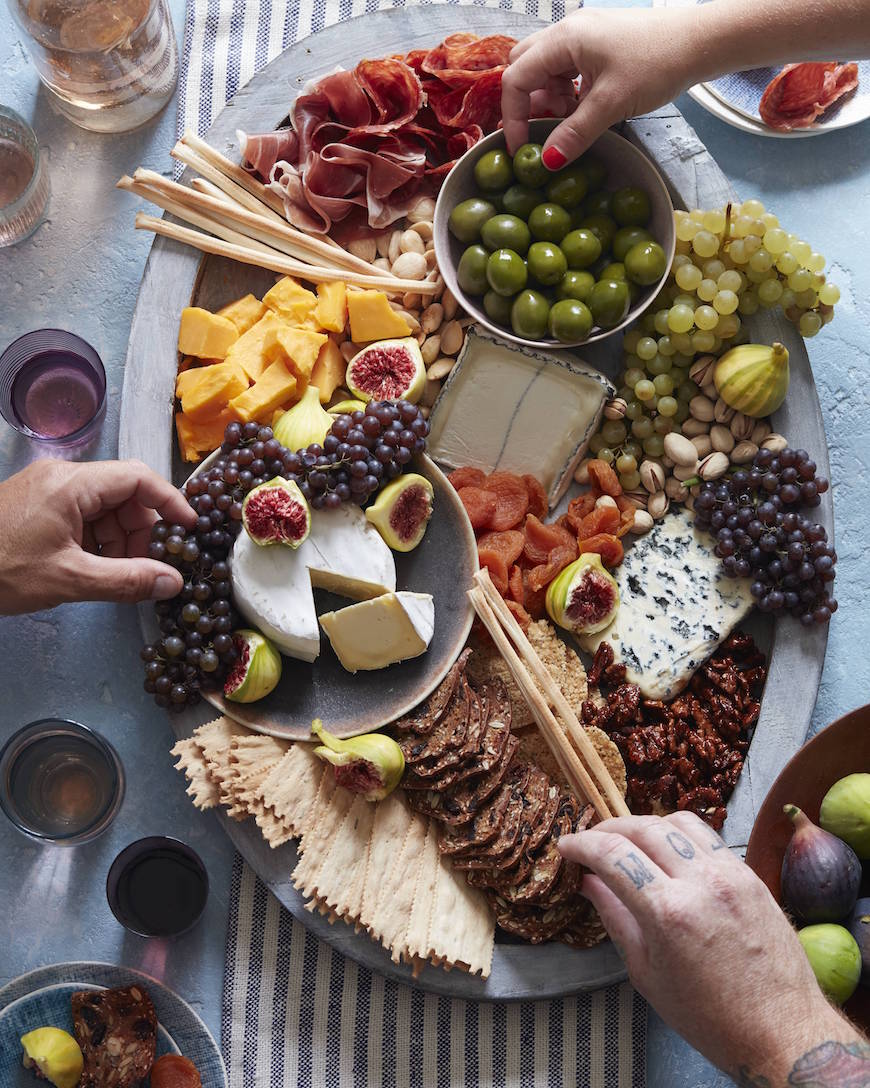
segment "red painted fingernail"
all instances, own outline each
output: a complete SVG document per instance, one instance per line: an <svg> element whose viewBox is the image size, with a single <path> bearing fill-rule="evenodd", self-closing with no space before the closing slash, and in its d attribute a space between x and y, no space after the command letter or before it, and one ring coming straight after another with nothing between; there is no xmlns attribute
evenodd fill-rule
<svg viewBox="0 0 870 1088"><path fill-rule="evenodd" d="M567 161L566 157L555 147L552 146L545 149L542 156L542 160L546 168L552 171L558 170L565 166Z"/></svg>

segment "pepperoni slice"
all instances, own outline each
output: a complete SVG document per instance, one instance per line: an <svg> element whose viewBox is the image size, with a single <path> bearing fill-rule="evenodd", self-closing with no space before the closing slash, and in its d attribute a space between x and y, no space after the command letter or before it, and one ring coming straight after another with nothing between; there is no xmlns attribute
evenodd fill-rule
<svg viewBox="0 0 870 1088"><path fill-rule="evenodd" d="M856 63L839 64L835 62L806 62L786 65L767 86L760 101L759 113L763 121L772 128L782 131L808 127L836 101L858 86L858 67Z"/></svg>

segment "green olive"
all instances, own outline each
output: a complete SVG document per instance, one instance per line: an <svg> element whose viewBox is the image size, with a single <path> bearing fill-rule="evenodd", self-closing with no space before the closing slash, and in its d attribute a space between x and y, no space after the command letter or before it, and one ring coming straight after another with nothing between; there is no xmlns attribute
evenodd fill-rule
<svg viewBox="0 0 870 1088"><path fill-rule="evenodd" d="M545 186L551 175L542 162L542 145L529 143L521 146L517 151L513 160L513 171L517 181L522 185L532 188Z"/></svg>
<svg viewBox="0 0 870 1088"><path fill-rule="evenodd" d="M511 328L516 335L526 339L541 339L546 335L548 323L549 303L546 297L538 291L528 289L522 291L514 300L511 311Z"/></svg>
<svg viewBox="0 0 870 1088"><path fill-rule="evenodd" d="M588 182L585 174L580 166L575 165L565 168L554 175L546 190L548 200L567 209L572 209L581 204L588 190Z"/></svg>
<svg viewBox="0 0 870 1088"><path fill-rule="evenodd" d="M595 233L601 243L603 251L608 251L611 247L615 235L618 228L614 220L606 215L597 214L595 215L588 215L582 220L581 225Z"/></svg>
<svg viewBox="0 0 870 1088"><path fill-rule="evenodd" d="M483 298L483 307L488 317L497 324L510 327L511 319L512 298L508 296L503 296L492 290L488 290Z"/></svg>
<svg viewBox="0 0 870 1088"><path fill-rule="evenodd" d="M611 216L611 200L612 194L608 191L602 190L595 192L591 192L584 201L582 206L584 212L584 216L599 215Z"/></svg>
<svg viewBox="0 0 870 1088"><path fill-rule="evenodd" d="M613 328L621 322L628 311L630 304L630 297L627 283L619 280L599 280L593 287L587 300L587 304L597 325L604 329Z"/></svg>
<svg viewBox="0 0 870 1088"><path fill-rule="evenodd" d="M651 208L648 194L643 190L633 187L625 187L613 193L611 214L620 226L645 226L649 221L651 214Z"/></svg>
<svg viewBox="0 0 870 1088"><path fill-rule="evenodd" d="M607 170L603 163L596 156L586 153L578 160L577 164L583 171L587 179L588 192L592 193L602 188L607 178Z"/></svg>
<svg viewBox="0 0 870 1088"><path fill-rule="evenodd" d="M627 282L627 276L625 267L622 262L610 262L603 267L599 272L597 278L600 279L613 279Z"/></svg>
<svg viewBox="0 0 870 1088"><path fill-rule="evenodd" d="M486 269L489 253L482 245L477 244L468 247L464 252L457 267L457 282L462 290L471 295L482 295L487 289Z"/></svg>
<svg viewBox="0 0 870 1088"><path fill-rule="evenodd" d="M562 207L553 203L546 202L536 206L530 214L528 224L532 235L536 240L560 243L570 229L571 221L569 213Z"/></svg>
<svg viewBox="0 0 870 1088"><path fill-rule="evenodd" d="M514 181L513 171L510 157L504 149L494 149L483 154L475 164L473 173L475 181L479 188L488 193L506 190Z"/></svg>
<svg viewBox="0 0 870 1088"><path fill-rule="evenodd" d="M564 343L577 343L587 338L593 326L593 319L591 311L582 301L571 299L563 299L555 303L550 310L548 322L548 328L552 337Z"/></svg>
<svg viewBox="0 0 870 1088"><path fill-rule="evenodd" d="M520 184L514 184L504 194L502 201L505 211L522 219L527 220L532 210L546 199L543 190L530 188Z"/></svg>
<svg viewBox="0 0 870 1088"><path fill-rule="evenodd" d="M570 231L563 239L560 244L567 260L568 267L572 269L583 269L594 263L601 256L602 246L598 236L586 227Z"/></svg>
<svg viewBox="0 0 870 1088"><path fill-rule="evenodd" d="M517 216L506 213L499 213L488 220L481 229L481 240L489 250L508 249L525 256L531 242L531 237L529 228L525 222Z"/></svg>
<svg viewBox="0 0 870 1088"><path fill-rule="evenodd" d="M451 213L448 222L449 231L460 241L467 244L477 241L480 235L480 231L484 223L496 214L496 210L490 202L477 197L472 197L458 204Z"/></svg>
<svg viewBox="0 0 870 1088"><path fill-rule="evenodd" d="M490 288L498 294L508 297L514 295L525 287L528 276L528 271L522 257L516 252L506 248L497 250L489 255L486 267L486 279Z"/></svg>
<svg viewBox="0 0 870 1088"><path fill-rule="evenodd" d="M641 286L650 286L660 280L666 269L666 259L664 251L656 241L641 241L632 247L625 256L624 261L627 276L630 281Z"/></svg>
<svg viewBox="0 0 870 1088"><path fill-rule="evenodd" d="M652 237L644 227L626 226L620 228L615 234L612 245L613 256L618 261L623 261L628 251L637 243L648 240Z"/></svg>
<svg viewBox="0 0 870 1088"><path fill-rule="evenodd" d="M555 285L560 281L567 270L567 263L565 255L558 245L553 243L540 241L532 244L528 251L528 266L529 274L540 284L546 286Z"/></svg>
<svg viewBox="0 0 870 1088"><path fill-rule="evenodd" d="M586 302L595 283L594 277L588 271L570 270L565 273L559 284L556 293L557 299L574 299L578 301Z"/></svg>

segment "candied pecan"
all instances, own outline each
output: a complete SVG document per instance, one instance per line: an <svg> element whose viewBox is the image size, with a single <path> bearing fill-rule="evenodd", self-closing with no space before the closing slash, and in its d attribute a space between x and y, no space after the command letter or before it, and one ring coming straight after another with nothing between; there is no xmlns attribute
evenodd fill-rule
<svg viewBox="0 0 870 1088"><path fill-rule="evenodd" d="M615 687L624 683L626 676L626 665L614 662L605 668L601 675L601 680L608 686Z"/></svg>
<svg viewBox="0 0 870 1088"><path fill-rule="evenodd" d="M581 719L585 725L597 725L599 718L599 707L590 700L585 700L581 705Z"/></svg>
<svg viewBox="0 0 870 1088"><path fill-rule="evenodd" d="M589 687L599 687L602 675L614 662L614 653L612 645L609 642L605 641L601 643L596 651L592 665L589 670L587 676L587 680Z"/></svg>

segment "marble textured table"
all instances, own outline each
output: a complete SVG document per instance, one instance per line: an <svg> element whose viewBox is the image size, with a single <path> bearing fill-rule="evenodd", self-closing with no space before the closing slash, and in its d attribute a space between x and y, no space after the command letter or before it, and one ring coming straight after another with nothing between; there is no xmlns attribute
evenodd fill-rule
<svg viewBox="0 0 870 1088"><path fill-rule="evenodd" d="M167 718L142 691L136 610L107 604L84 604L30 616L0 619L0 743L25 722L49 715L68 716L91 725L112 739L128 771L127 796L119 819L102 839L74 850L39 848L2 821L0 834L0 984L39 965L71 958L121 962L161 976L197 1009L216 1034L219 1030L224 941L232 850L213 816L196 813L167 754L173 738ZM809 343L831 454L839 561L837 587L840 608L833 621L813 731L868 699L870 663L864 647L870 591L870 565L865 548L867 478L870 473L870 401L866 359L870 310L870 146L865 125L816 139L784 141L750 136L724 126L685 97L677 103L742 196L757 196L832 261L831 275L843 292L834 324ZM175 120L174 103L151 125L128 135L103 137L78 130L53 111L29 61L18 30L4 6L0 8L0 100L29 118L48 157L53 191L48 218L25 244L0 251L0 349L26 330L52 325L73 329L97 348L108 371L108 412L100 439L87 456L114 457L126 341L150 236L132 230L135 200L113 188L115 179L139 164L169 175ZM211 896L203 924L177 942L146 941L128 934L112 918L103 890L110 859L128 842L146 834L173 834L191 843L203 856L211 877ZM724 1085L728 1082L651 1014L648 1053L648 1083L652 1088ZM31 445L0 421L0 479L12 474L36 456ZM177 28L181 28L184 0L171 0Z"/></svg>

